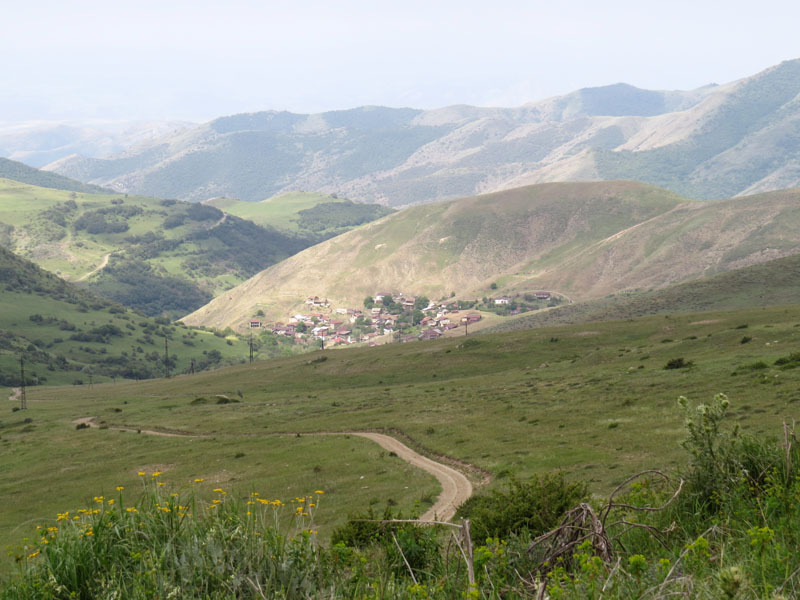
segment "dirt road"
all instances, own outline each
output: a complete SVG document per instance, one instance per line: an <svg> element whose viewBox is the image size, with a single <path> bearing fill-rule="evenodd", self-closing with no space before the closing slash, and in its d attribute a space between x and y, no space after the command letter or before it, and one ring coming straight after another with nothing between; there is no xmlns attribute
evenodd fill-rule
<svg viewBox="0 0 800 600"><path fill-rule="evenodd" d="M471 483L467 477L455 469L427 458L414 451L393 437L383 434L367 432L352 432L349 434L369 439L377 443L385 449L396 453L399 458L432 474L442 484L442 491L434 505L419 518L423 520L450 520L454 516L458 506L470 497L473 491Z"/></svg>
<svg viewBox="0 0 800 600"><path fill-rule="evenodd" d="M111 255L111 253L107 253L103 258L100 264L96 268L89 272L85 274L75 281L81 282L79 281L84 281L107 266Z"/></svg>
<svg viewBox="0 0 800 600"><path fill-rule="evenodd" d="M338 433L326 432L319 435L351 435L366 438L378 444L385 449L396 454L401 459L433 475L441 483L442 491L433 506L420 517L421 520L432 520L447 521L453 518L459 505L469 498L473 492L472 484L466 476L457 470L421 455L393 437L384 434L368 432L344 432ZM131 426L109 426L108 429L171 437L203 437L205 436L184 432L174 432L142 429ZM83 417L73 421L75 425L82 424L92 427L98 427L94 417Z"/></svg>

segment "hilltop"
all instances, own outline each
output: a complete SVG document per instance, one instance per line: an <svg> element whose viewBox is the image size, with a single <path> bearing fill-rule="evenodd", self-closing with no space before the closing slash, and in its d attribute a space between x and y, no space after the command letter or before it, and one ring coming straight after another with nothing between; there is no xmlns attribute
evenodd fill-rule
<svg viewBox="0 0 800 600"><path fill-rule="evenodd" d="M238 327L258 309L275 319L284 317L308 296L327 297L334 306L360 306L364 297L382 290L425 295L433 299L453 295L462 300L547 290L575 302L620 292L656 288L800 252L796 209L800 191L790 190L709 203L691 201L653 186L629 182L543 184L502 192L408 208L306 250L262 272L184 319L188 323Z"/></svg>
<svg viewBox="0 0 800 600"><path fill-rule="evenodd" d="M259 225L269 227L306 238L321 241L348 231L348 230L392 213L392 209L379 205L353 202L347 199L342 199L334 195L309 192L290 192L258 202L248 202L227 198L214 198L204 203L218 208L229 214L249 220Z"/></svg>
<svg viewBox="0 0 800 600"><path fill-rule="evenodd" d="M800 59L785 62L747 78L722 85L711 85L688 91L653 91L622 84L587 89L514 108L482 108L458 105L432 110L370 106L316 114L298 114L272 111L227 116L150 140L117 155L103 158L68 157L47 165L48 170L120 191L202 201L221 195L254 202L296 189L344 195L352 199L401 206L513 188L538 182L629 179L648 182L695 199L718 199L800 185L800 147L798 143Z"/></svg>

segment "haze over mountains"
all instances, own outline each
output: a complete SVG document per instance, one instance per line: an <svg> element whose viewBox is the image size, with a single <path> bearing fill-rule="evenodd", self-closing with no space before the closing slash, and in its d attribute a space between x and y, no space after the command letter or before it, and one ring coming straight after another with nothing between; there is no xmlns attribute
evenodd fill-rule
<svg viewBox="0 0 800 600"><path fill-rule="evenodd" d="M127 192L200 201L223 195L254 202L291 189L343 194L352 199L402 206L506 189L537 182L626 179L649 182L694 199L717 199L795 186L800 182L800 60L791 60L740 81L685 92L642 90L623 84L588 89L515 108L483 108L456 106L426 111L407 108L368 107L310 115L281 112L263 112L230 116L149 140L107 159L73 155L48 164L47 169L73 178Z"/></svg>

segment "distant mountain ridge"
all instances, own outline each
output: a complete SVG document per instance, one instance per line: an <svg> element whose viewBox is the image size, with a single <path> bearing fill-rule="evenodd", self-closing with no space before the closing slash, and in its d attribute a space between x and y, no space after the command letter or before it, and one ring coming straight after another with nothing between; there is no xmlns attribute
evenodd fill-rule
<svg viewBox="0 0 800 600"><path fill-rule="evenodd" d="M787 61L751 77L723 85L710 85L691 91L652 91L621 84L592 88L514 108L486 108L455 106L426 111L409 108L366 107L308 115L272 111L228 116L149 141L109 159L66 157L47 166L53 172L122 191L200 201L221 195L255 202L294 189L340 194L356 200L402 206L501 190L539 182L629 179L648 182L696 199L718 199L800 185L800 59Z"/></svg>

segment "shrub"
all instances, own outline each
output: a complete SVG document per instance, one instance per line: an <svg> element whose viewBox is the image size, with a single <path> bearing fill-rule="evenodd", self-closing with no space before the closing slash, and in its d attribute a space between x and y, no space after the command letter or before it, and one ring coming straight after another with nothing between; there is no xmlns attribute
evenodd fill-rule
<svg viewBox="0 0 800 600"><path fill-rule="evenodd" d="M473 540L483 540L493 537L503 537L526 530L533 536L538 535L556 526L565 512L585 499L589 493L586 483L568 483L563 474L559 472L535 477L525 482L511 477L504 490L492 490L489 494L473 496L460 506L456 514L459 517L471 519L472 524Z"/></svg>
<svg viewBox="0 0 800 600"><path fill-rule="evenodd" d="M677 357L669 360L663 368L667 370L673 369L688 368L695 364L691 361L687 361L681 357Z"/></svg>

